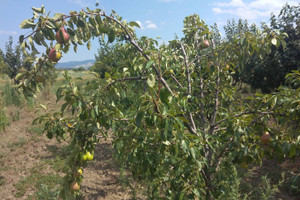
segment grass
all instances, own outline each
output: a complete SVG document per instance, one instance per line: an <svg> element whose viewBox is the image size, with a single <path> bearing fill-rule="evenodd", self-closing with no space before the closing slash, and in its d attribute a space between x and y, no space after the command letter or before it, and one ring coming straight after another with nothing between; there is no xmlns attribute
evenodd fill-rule
<svg viewBox="0 0 300 200"><path fill-rule="evenodd" d="M65 165L65 159L60 156L56 156L55 158L47 159L42 160L34 165L29 171L29 175L20 180L19 182L14 185L17 191L15 194L16 199L24 196L28 188L35 188L35 194L27 199L35 199L35 197L39 199L55 199L58 194L58 188L64 177L58 176L57 172L61 171ZM45 173L46 170L49 173ZM49 170L49 165L50 167L51 170Z"/></svg>
<svg viewBox="0 0 300 200"><path fill-rule="evenodd" d="M0 186L4 185L5 183L5 178L2 176L0 176Z"/></svg>
<svg viewBox="0 0 300 200"><path fill-rule="evenodd" d="M3 131L5 131L5 127L9 125L10 125L10 120L8 116L7 117L5 108L1 107L0 110L0 132Z"/></svg>
<svg viewBox="0 0 300 200"><path fill-rule="evenodd" d="M25 198L30 199L41 199L50 200L58 199L59 186L63 179L58 173L64 169L66 158L70 151L69 146L63 146L59 147L55 145L46 145L51 155L45 158L40 158L39 162L33 165L30 170L27 170L27 175L14 184L15 189L14 198L20 198L26 196L27 191L34 191L34 194ZM62 77L57 79L52 86L48 86L41 91L38 99L30 99L25 101L8 79L1 77L0 80L0 94L2 98L0 99L3 104L1 107L2 112L0 113L1 123L5 123L6 127L8 119L12 124L19 119L19 108L25 106L32 112L37 108L37 102L49 101L49 96L55 94L54 89L59 87L64 83L64 79ZM39 141L43 133L43 125L37 124L39 125L28 125L27 132L31 134L29 138L20 136L14 141L6 144L6 147L12 151L19 149L29 142L34 141ZM72 72L69 74L74 77L80 77L85 76L84 80L89 75L84 72L80 72L76 73ZM2 167L0 162L0 172L3 173L9 169L13 168L15 166ZM0 175L0 186L6 184L4 178ZM0 152L0 161L6 156ZM38 150L33 150L33 154L39 154Z"/></svg>
<svg viewBox="0 0 300 200"><path fill-rule="evenodd" d="M33 187L36 189L40 189L38 188L43 184L47 185L47 187L53 188L57 186L61 183L62 179L59 175L53 174L48 174L34 173L18 182L18 183L14 185L17 191L15 194L15 197L18 198L23 197L26 192L28 188Z"/></svg>
<svg viewBox="0 0 300 200"><path fill-rule="evenodd" d="M45 200L55 200L59 199L59 188L57 187L53 189L49 188L49 186L45 184L42 184L35 193L34 195L28 197L28 200L34 200L38 199Z"/></svg>
<svg viewBox="0 0 300 200"><path fill-rule="evenodd" d="M39 125L33 125L27 128L27 131L33 135L36 136L42 136L43 134L43 129L44 129L42 125L38 124Z"/></svg>
<svg viewBox="0 0 300 200"><path fill-rule="evenodd" d="M7 147L10 148L11 151L15 151L16 149L21 147L25 145L28 141L26 138L22 137L18 137L18 141L10 143L7 144Z"/></svg>

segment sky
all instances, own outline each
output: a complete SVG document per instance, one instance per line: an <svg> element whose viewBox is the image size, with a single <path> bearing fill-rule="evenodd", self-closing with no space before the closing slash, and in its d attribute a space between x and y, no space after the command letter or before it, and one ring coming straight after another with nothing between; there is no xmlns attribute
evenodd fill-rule
<svg viewBox="0 0 300 200"><path fill-rule="evenodd" d="M136 21L142 26L137 31L138 36L161 37L158 42L162 43L174 39L175 35L182 35L183 21L184 17L197 13L207 24L211 25L217 23L222 33L222 27L227 24L227 20L236 19L247 19L249 23L254 23L258 24L263 21L268 23L270 16L272 12L277 15L284 4L288 3L291 5L299 5L299 0L292 0L288 1L284 0L213 0L209 1L199 0L97 0L32 0L0 0L0 48L5 51L5 45L9 38L9 36L13 36L15 46L18 40L19 35L29 33L30 29L20 29L19 26L22 20L33 17L31 7L38 7L45 6L46 12L50 12L53 16L56 13L68 13L73 10L78 11L87 7L91 9L96 9L95 5L98 1L99 5L97 8L104 9L106 13L110 13L114 9L120 17L121 16L128 21ZM98 39L92 40L92 46L90 51L84 46L78 49L77 53L71 50L63 56L60 62L77 61L90 59L94 59L99 47Z"/></svg>

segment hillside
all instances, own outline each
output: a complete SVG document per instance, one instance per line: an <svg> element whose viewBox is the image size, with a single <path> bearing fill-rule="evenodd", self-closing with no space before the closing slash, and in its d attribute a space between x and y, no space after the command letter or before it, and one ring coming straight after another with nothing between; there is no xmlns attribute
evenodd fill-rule
<svg viewBox="0 0 300 200"><path fill-rule="evenodd" d="M95 61L95 60L90 59L90 60L77 61L63 62L57 64L56 67L58 69L71 69L83 67L86 69L92 66Z"/></svg>

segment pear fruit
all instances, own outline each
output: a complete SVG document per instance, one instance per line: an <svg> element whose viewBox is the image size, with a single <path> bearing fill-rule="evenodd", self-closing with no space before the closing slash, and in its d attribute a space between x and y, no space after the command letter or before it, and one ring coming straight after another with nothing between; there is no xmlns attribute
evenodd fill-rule
<svg viewBox="0 0 300 200"><path fill-rule="evenodd" d="M53 62L56 62L60 60L62 55L61 54L60 52L55 50L55 48L53 48L49 51L48 56L49 60Z"/></svg>
<svg viewBox="0 0 300 200"><path fill-rule="evenodd" d="M264 144L268 144L270 141L270 136L269 132L267 132L263 133L263 134L260 139L262 140L260 141Z"/></svg>
<svg viewBox="0 0 300 200"><path fill-rule="evenodd" d="M210 45L209 41L205 39L205 40L202 41L201 46L202 49L209 47Z"/></svg>
<svg viewBox="0 0 300 200"><path fill-rule="evenodd" d="M64 27L61 27L56 33L56 38L57 42L61 44L65 44L68 43L68 42L70 38L70 36Z"/></svg>
<svg viewBox="0 0 300 200"><path fill-rule="evenodd" d="M71 183L70 188L71 191L78 191L80 187L78 183L75 181Z"/></svg>

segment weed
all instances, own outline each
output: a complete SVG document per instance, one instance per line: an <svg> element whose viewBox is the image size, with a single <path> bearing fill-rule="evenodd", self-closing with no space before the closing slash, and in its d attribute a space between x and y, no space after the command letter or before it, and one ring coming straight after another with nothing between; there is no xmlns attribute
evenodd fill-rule
<svg viewBox="0 0 300 200"><path fill-rule="evenodd" d="M63 177L60 177L58 174L54 173L63 170L65 163L65 154L66 148L61 149L53 145L49 145L48 149L50 149L54 156L51 158L44 159L34 165L29 171L30 175L21 180L13 186L16 188L17 192L15 193L15 197L18 198L24 196L28 188L33 188L36 190L35 194L27 199L44 199L48 200L57 199L59 191L58 187L62 181ZM31 131L35 132L35 131L39 132L40 127L31 128ZM45 171L49 171L49 165L51 170L56 172L52 172L45 173Z"/></svg>
<svg viewBox="0 0 300 200"><path fill-rule="evenodd" d="M18 107L24 106L23 105L24 101L24 97L21 95L19 93L16 87L12 86L13 85L9 82L6 82L6 83L3 89L2 90L3 104L7 106L14 105Z"/></svg>
<svg viewBox="0 0 300 200"><path fill-rule="evenodd" d="M10 125L10 120L7 116L6 113L5 108L2 108L1 106L0 111L0 132L3 131L5 131L5 127L9 125Z"/></svg>
<svg viewBox="0 0 300 200"><path fill-rule="evenodd" d="M32 134L34 135L41 136L43 135L43 126L38 124L39 125L34 125L27 128L27 131Z"/></svg>
<svg viewBox="0 0 300 200"><path fill-rule="evenodd" d="M34 108L35 104L35 99L33 98L28 97L26 103L27 108L32 109Z"/></svg>
<svg viewBox="0 0 300 200"><path fill-rule="evenodd" d="M2 176L0 176L0 186L4 185L5 183L5 178Z"/></svg>
<svg viewBox="0 0 300 200"><path fill-rule="evenodd" d="M36 188L40 187L41 185L46 183L49 187L53 188L58 185L59 185L62 180L62 179L59 175L51 174L41 174L40 170L39 172L38 170L37 172L32 174L29 176L24 178L14 185L17 191L17 192L15 195L15 197L19 198L23 196L26 192L27 188L32 187L32 186Z"/></svg>
<svg viewBox="0 0 300 200"><path fill-rule="evenodd" d="M33 197L33 199L51 200L55 200L59 199L59 190L58 188L50 189L48 185L42 184L38 190L36 192Z"/></svg>
<svg viewBox="0 0 300 200"><path fill-rule="evenodd" d="M289 193L295 196L300 196L300 175L299 173L297 174L288 173L287 176L286 180L283 185L282 188L283 188L288 191L289 191Z"/></svg>

